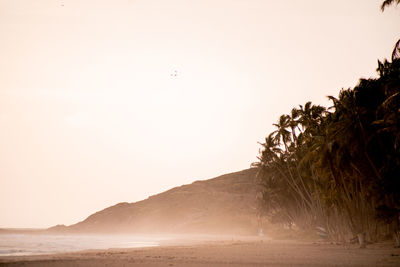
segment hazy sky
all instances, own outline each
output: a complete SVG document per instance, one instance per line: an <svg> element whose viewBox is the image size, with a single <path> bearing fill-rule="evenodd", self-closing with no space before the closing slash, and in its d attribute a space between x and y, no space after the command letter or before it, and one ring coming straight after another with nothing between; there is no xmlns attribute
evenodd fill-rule
<svg viewBox="0 0 400 267"><path fill-rule="evenodd" d="M310 100L317 104L327 104L326 95L337 95L342 87L353 87L360 77L376 76L377 59L389 58L394 44L400 36L400 7L390 7L382 14L379 8L381 0L288 1L242 0L0 0L0 227L46 227L58 224L72 224L84 219L92 213L119 202L133 202L176 186L247 168L257 159L259 146L280 114L289 112L292 107Z"/></svg>

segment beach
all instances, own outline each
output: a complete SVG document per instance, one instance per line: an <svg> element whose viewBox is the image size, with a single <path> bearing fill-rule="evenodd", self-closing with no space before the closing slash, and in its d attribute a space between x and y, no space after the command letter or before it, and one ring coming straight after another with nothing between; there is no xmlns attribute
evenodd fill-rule
<svg viewBox="0 0 400 267"><path fill-rule="evenodd" d="M0 266L54 266L58 267L75 266L185 266L296 266L400 266L400 249L394 248L392 242L384 243L370 244L364 250L355 245L343 245L317 241L300 241L257 239L237 239L229 240L195 241L183 241L162 243L157 247L136 248L124 249L88 250L79 252L58 254L29 256L13 256L0 258Z"/></svg>

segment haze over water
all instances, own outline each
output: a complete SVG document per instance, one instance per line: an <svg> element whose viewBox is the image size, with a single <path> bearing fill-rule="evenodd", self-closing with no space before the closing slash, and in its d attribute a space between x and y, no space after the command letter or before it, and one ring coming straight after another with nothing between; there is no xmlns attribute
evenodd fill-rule
<svg viewBox="0 0 400 267"><path fill-rule="evenodd" d="M158 246L160 239L128 235L74 235L24 234L0 234L0 256L13 256L32 255L47 254L69 252L92 249L127 248L148 247Z"/></svg>

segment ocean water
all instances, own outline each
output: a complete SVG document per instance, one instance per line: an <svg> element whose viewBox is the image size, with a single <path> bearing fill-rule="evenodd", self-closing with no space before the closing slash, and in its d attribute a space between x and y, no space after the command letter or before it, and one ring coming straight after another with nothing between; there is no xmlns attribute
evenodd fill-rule
<svg viewBox="0 0 400 267"><path fill-rule="evenodd" d="M81 251L91 249L125 248L148 247L159 246L159 241L154 238L142 237L127 235L61 235L27 234L0 234L0 257L5 256L11 256L34 255Z"/></svg>

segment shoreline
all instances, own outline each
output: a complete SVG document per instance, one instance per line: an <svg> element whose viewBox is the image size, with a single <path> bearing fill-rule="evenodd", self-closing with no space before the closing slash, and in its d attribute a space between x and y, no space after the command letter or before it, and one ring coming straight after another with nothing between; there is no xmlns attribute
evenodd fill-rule
<svg viewBox="0 0 400 267"><path fill-rule="evenodd" d="M400 266L400 249L394 248L392 243L379 243L368 245L367 249L361 249L354 245L341 245L312 241L276 240L265 239L253 240L239 237L231 240L179 240L163 242L158 247L147 247L123 249L88 250L77 252L30 256L14 256L0 257L0 266L54 266L58 267L65 266L185 266L225 266L229 265L240 266L357 266Z"/></svg>

